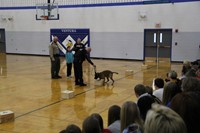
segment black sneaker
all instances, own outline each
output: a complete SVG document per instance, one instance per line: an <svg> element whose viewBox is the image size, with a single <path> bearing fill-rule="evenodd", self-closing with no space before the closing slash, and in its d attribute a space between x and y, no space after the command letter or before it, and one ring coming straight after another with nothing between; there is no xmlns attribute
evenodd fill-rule
<svg viewBox="0 0 200 133"><path fill-rule="evenodd" d="M59 76L55 76L58 78L62 78L62 77L58 75Z"/></svg>
<svg viewBox="0 0 200 133"><path fill-rule="evenodd" d="M52 77L52 79L58 79L58 77Z"/></svg>
<svg viewBox="0 0 200 133"><path fill-rule="evenodd" d="M75 85L80 85L80 83L75 83Z"/></svg>
<svg viewBox="0 0 200 133"><path fill-rule="evenodd" d="M84 83L82 83L78 85L82 86L86 86L88 85Z"/></svg>

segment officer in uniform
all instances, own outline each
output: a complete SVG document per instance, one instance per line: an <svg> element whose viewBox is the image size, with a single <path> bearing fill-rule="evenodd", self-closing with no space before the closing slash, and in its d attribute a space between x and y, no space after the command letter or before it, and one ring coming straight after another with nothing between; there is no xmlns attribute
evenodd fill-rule
<svg viewBox="0 0 200 133"><path fill-rule="evenodd" d="M51 78L54 79L63 78L57 74L59 74L60 66L59 50L57 43L58 39L59 38L55 36L53 39L53 40L49 46L49 52L51 63Z"/></svg>
<svg viewBox="0 0 200 133"><path fill-rule="evenodd" d="M77 50L74 56L74 67L75 81L75 85L86 86L86 85L83 81L83 75L82 64L85 59L92 65L95 67L96 67L92 61L90 59L88 55L91 51L91 49L92 48L89 47L85 48Z"/></svg>
<svg viewBox="0 0 200 133"><path fill-rule="evenodd" d="M72 51L75 51L75 55L76 53L79 49L84 49L85 47L85 46L82 42L81 44L81 40L82 39L78 38L76 44L75 42L73 49L72 47Z"/></svg>

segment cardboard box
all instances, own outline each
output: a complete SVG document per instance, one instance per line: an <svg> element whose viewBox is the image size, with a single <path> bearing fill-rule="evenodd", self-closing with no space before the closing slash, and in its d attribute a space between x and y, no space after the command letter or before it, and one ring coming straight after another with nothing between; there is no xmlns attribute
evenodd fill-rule
<svg viewBox="0 0 200 133"><path fill-rule="evenodd" d="M62 91L61 96L62 99L69 99L74 97L74 91L64 90L66 91Z"/></svg>
<svg viewBox="0 0 200 133"><path fill-rule="evenodd" d="M10 111L11 110L7 110L5 111L1 111L0 114L0 123L4 123L12 121L14 121L14 112Z"/></svg>
<svg viewBox="0 0 200 133"><path fill-rule="evenodd" d="M103 81L105 80L102 79L100 80L95 80L95 85L98 86L103 86L104 85Z"/></svg>
<svg viewBox="0 0 200 133"><path fill-rule="evenodd" d="M144 65L144 63L141 67L141 69L147 69L151 67L148 65Z"/></svg>
<svg viewBox="0 0 200 133"><path fill-rule="evenodd" d="M126 76L131 75L135 74L134 73L134 71L132 70L126 70L125 73Z"/></svg>

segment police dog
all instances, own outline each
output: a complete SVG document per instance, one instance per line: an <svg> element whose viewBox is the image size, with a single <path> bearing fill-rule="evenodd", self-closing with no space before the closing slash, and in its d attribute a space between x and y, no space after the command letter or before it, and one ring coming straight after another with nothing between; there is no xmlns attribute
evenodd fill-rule
<svg viewBox="0 0 200 133"><path fill-rule="evenodd" d="M103 79L103 85L105 85L105 83L106 83L109 81L109 77L113 82L112 83L112 86L114 84L113 73L118 74L117 72L113 72L109 70L107 70L100 72L96 72L96 69L95 71L95 75L94 79L99 80ZM107 79L107 81L105 82L105 79Z"/></svg>

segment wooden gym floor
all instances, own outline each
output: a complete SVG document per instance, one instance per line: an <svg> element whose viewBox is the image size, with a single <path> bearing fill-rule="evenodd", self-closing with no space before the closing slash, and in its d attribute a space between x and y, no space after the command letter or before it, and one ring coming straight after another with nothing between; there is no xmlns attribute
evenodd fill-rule
<svg viewBox="0 0 200 133"><path fill-rule="evenodd" d="M0 54L0 111L10 110L15 113L15 121L2 124L0 124L0 133L57 133L69 124L76 124L81 127L84 118L93 113L100 113L104 120L105 128L107 124L107 112L109 107L114 104L121 105L127 100L136 101L135 95L132 88L137 84L152 85L153 78L157 77L161 77L165 78L165 74L170 70L176 70L180 75L181 66L183 65L176 63L171 63L163 62L158 65L154 63L149 63L149 69L141 69L143 62L141 61L101 60L93 58L93 61L97 67L97 71L100 71L108 69L119 73L118 75L114 74L115 83L113 87L110 83L104 86L97 85L94 79L94 70L86 61L84 64L84 79L88 86L84 87L74 86L74 78L68 79L66 77L66 67L64 58L61 58L62 61L60 75L64 78L60 79L56 79L52 80L50 77L50 57L44 56L9 55ZM73 90L75 94L75 97L71 99L61 99L61 90ZM125 74L125 70L134 70L133 74L129 75Z"/></svg>

